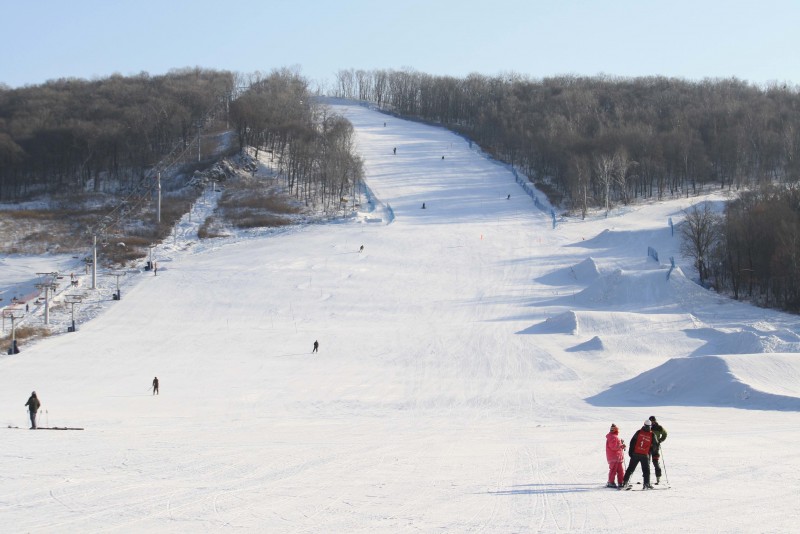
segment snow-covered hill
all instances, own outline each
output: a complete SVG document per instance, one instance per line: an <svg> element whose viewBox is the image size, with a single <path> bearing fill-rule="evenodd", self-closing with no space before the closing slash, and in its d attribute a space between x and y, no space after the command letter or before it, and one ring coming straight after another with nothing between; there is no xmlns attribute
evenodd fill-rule
<svg viewBox="0 0 800 534"><path fill-rule="evenodd" d="M121 301L110 301L109 277L100 291L86 290L85 318L77 331L23 346L21 354L0 356L0 423L22 429L4 429L0 473L2 529L15 532L159 531L330 532L789 532L796 529L800 458L795 442L800 398L797 318L725 299L696 286L668 226L694 198L644 205L585 221L561 220L554 230L549 213L537 210L506 167L489 160L462 138L444 130L382 115L361 106L335 106L354 123L371 193L355 216L341 223L248 233L200 243L192 232L215 198L205 198L181 224L174 240L154 250L160 271L125 275ZM651 414L670 431L663 451L670 491L618 492L603 488L607 474L603 439L613 421L627 440ZM33 388L42 399L44 425L84 427L85 431L28 431L24 403ZM647 257L647 246L679 263L667 279L668 266ZM35 257L27 266L30 272L57 270ZM158 375L161 395L153 396L148 385ZM14 282L5 268L0 274L3 288ZM38 307L24 321L42 321ZM66 308L52 319L65 321Z"/></svg>

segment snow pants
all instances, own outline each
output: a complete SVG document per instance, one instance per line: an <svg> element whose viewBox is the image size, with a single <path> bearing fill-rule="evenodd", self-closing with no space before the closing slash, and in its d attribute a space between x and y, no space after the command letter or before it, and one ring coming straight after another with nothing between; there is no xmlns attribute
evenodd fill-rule
<svg viewBox="0 0 800 534"><path fill-rule="evenodd" d="M627 469L624 475L624 482L628 483L638 464L641 464L642 468L645 485L650 484L650 478L649 457L640 455L632 455Z"/></svg>
<svg viewBox="0 0 800 534"><path fill-rule="evenodd" d="M609 461L609 466L608 483L615 483L615 480L618 485L622 485L624 476L624 469L622 461Z"/></svg>
<svg viewBox="0 0 800 534"><path fill-rule="evenodd" d="M653 455L652 458L655 473L656 477L661 477L662 473L662 470L659 462L660 456L658 455Z"/></svg>
<svg viewBox="0 0 800 534"><path fill-rule="evenodd" d="M36 411L33 411L29 410L29 414L31 423L31 429L35 429L36 427Z"/></svg>

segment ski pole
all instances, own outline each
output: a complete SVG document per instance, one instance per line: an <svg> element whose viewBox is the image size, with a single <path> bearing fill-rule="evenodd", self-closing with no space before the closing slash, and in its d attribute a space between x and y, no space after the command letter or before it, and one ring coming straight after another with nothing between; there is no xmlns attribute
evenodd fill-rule
<svg viewBox="0 0 800 534"><path fill-rule="evenodd" d="M663 453L663 445L661 445L660 450L661 455L660 457L663 467L665 478L666 481L668 486L670 485L668 476L667 471L666 464Z"/></svg>

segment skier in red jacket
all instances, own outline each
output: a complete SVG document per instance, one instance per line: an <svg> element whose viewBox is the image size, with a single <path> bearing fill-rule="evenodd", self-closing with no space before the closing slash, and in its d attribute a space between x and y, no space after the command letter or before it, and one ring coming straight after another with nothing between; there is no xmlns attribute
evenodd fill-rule
<svg viewBox="0 0 800 534"><path fill-rule="evenodd" d="M629 449L629 455L631 459L624 475L624 479L622 488L627 489L632 489L629 481L638 464L641 464L644 478L643 489L654 489L650 482L649 456L655 451L658 451L658 439L651 429L651 422L648 418L644 423L642 427L633 436L630 442Z"/></svg>

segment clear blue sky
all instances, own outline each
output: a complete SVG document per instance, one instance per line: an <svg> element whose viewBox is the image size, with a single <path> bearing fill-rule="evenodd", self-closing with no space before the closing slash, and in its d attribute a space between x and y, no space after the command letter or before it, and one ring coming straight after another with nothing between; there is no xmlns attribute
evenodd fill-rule
<svg viewBox="0 0 800 534"><path fill-rule="evenodd" d="M699 80L708 77L735 77L759 84L772 81L800 85L800 0L725 1L683 0L658 1L636 0L392 0L128 0L0 0L3 22L0 37L0 82L15 87L63 77L91 78L140 73L162 74L173 68L198 66L246 73L295 66L311 81L333 83L335 71L345 68L394 69L409 67L429 74L463 76L475 71L489 76L512 71L535 78L560 74L637 76L660 75Z"/></svg>

